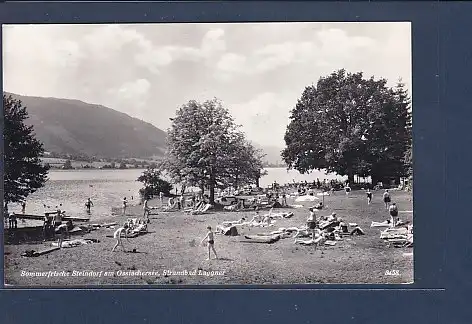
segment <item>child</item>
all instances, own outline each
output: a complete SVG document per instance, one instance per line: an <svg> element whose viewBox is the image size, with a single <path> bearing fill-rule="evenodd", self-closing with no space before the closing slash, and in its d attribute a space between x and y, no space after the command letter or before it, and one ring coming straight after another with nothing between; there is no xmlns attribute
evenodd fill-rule
<svg viewBox="0 0 472 324"><path fill-rule="evenodd" d="M211 258L211 251L212 249L215 255L215 259L218 259L216 251L214 245L214 234L212 231L212 230L211 226L207 226L208 232L204 238L202 239L200 244L203 244L204 240L208 239L207 243L208 249L208 259L206 260L210 260Z"/></svg>
<svg viewBox="0 0 472 324"><path fill-rule="evenodd" d="M117 240L115 245L112 250L113 253L117 247L120 246L121 246L124 251L126 251L123 245L121 234L125 234L124 235L128 242L129 240L127 234L128 225L126 222L122 227L118 228L114 233L113 237Z"/></svg>
<svg viewBox="0 0 472 324"><path fill-rule="evenodd" d="M368 190L367 188L366 196L367 194L368 205L372 204L371 203L372 197L372 193L369 188Z"/></svg>
<svg viewBox="0 0 472 324"><path fill-rule="evenodd" d="M386 189L383 195L383 200L385 204L385 207L388 211L390 203L391 200L390 195L388 191L388 189Z"/></svg>
<svg viewBox="0 0 472 324"><path fill-rule="evenodd" d="M346 195L350 195L349 194L351 190L350 185L349 187L349 182L347 182L345 186L345 191Z"/></svg>

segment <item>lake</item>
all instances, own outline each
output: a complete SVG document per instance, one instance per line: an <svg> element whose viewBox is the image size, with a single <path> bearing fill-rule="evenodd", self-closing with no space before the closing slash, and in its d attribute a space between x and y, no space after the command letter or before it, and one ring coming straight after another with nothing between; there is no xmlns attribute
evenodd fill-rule
<svg viewBox="0 0 472 324"><path fill-rule="evenodd" d="M94 205L92 209L92 219L99 219L110 215L112 207L119 207L124 196L133 204L139 203L138 191L143 185L136 180L143 171L142 169L128 169L126 170L50 170L49 178L44 187L27 197L26 214L41 214L45 212L44 204L53 208L62 203L62 208L69 216L87 216L85 210L85 201L90 197ZM268 174L261 178L260 185L265 188L276 181L280 184L305 181L311 182L317 179L347 179L334 174L325 175L323 171L314 171L310 174L301 174L297 171L293 170L288 171L284 168L267 168ZM21 208L17 205L12 204L9 208L10 212L15 211L19 212Z"/></svg>

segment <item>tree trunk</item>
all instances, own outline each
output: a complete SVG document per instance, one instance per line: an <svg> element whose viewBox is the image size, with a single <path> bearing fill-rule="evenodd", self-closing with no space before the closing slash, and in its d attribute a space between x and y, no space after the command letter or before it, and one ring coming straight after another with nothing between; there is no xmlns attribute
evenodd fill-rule
<svg viewBox="0 0 472 324"><path fill-rule="evenodd" d="M200 185L201 194L203 197L205 189L204 181L202 181Z"/></svg>
<svg viewBox="0 0 472 324"><path fill-rule="evenodd" d="M210 193L209 198L210 202L209 203L213 205L214 205L215 193L215 183L214 179L210 179L209 191Z"/></svg>
<svg viewBox="0 0 472 324"><path fill-rule="evenodd" d="M257 176L255 180L256 184L256 187L259 188L260 186L260 176L258 178Z"/></svg>
<svg viewBox="0 0 472 324"><path fill-rule="evenodd" d="M351 186L354 184L354 175L352 171L351 170L348 174L348 179L350 187Z"/></svg>

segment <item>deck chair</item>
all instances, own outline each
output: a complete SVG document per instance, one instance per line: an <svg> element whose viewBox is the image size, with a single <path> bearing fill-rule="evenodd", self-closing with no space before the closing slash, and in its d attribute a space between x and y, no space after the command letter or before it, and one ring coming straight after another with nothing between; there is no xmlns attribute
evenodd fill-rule
<svg viewBox="0 0 472 324"><path fill-rule="evenodd" d="M206 204L203 209L193 211L193 212L190 213L193 215L198 215L206 213L212 206L211 204Z"/></svg>

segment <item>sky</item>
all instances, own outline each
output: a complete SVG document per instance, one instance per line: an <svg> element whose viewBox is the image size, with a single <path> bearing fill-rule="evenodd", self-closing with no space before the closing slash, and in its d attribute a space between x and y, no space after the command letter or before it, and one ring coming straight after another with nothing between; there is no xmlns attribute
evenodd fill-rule
<svg viewBox="0 0 472 324"><path fill-rule="evenodd" d="M290 114L305 87L316 83L318 79L342 68L352 73L363 72L366 77L385 77L393 87L400 77L411 90L411 25L407 22L391 23L304 23L184 24L74 25L3 25L3 91L24 95L76 99L89 103L100 104L148 122L163 130L168 128L177 108L193 99L202 101L216 97L222 101L250 140L262 145L283 147L285 131Z"/></svg>

